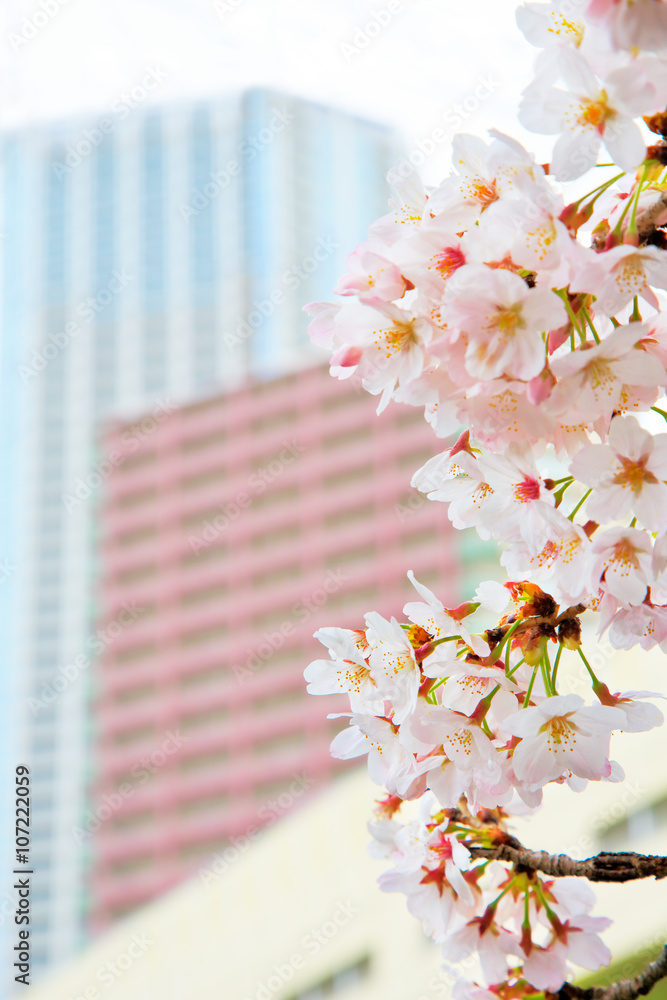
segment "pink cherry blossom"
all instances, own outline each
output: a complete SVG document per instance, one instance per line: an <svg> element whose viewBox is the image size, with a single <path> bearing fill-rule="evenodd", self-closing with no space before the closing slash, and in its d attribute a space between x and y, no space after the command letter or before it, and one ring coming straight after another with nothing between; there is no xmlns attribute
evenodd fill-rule
<svg viewBox="0 0 667 1000"><path fill-rule="evenodd" d="M361 248L347 257L348 275L340 279L334 289L335 294L347 296L356 294L362 302L371 302L376 299L382 301L390 301L402 298L407 289L408 285L399 268L389 260L367 249Z"/></svg>
<svg viewBox="0 0 667 1000"><path fill-rule="evenodd" d="M485 480L484 471L476 460L465 453L458 455L453 461L447 453L431 460L413 476L411 484L429 495L430 499L449 503L448 515L455 528L462 529L471 525L477 526L481 525L482 510L493 493L493 489Z"/></svg>
<svg viewBox="0 0 667 1000"><path fill-rule="evenodd" d="M640 296L651 306L658 308L658 300L651 286L667 289L667 264L664 251L652 246L638 247L622 244L595 256L590 255L587 262L573 277L571 288L575 291L594 291L596 298L596 309L608 316L616 316L636 295Z"/></svg>
<svg viewBox="0 0 667 1000"><path fill-rule="evenodd" d="M643 650L650 650L659 644L663 649L667 639L667 608L643 603L627 609L623 608L617 610L613 616L609 629L609 640L613 648L629 650L638 644Z"/></svg>
<svg viewBox="0 0 667 1000"><path fill-rule="evenodd" d="M506 375L526 380L535 377L543 368L545 351L543 334L563 324L567 315L562 301L550 290L530 289L522 278L508 271L477 265L466 265L455 272L447 285L444 302L449 321L459 332L454 337L463 336L467 345L465 365L471 375L484 380Z"/></svg>
<svg viewBox="0 0 667 1000"><path fill-rule="evenodd" d="M493 492L480 514L480 523L496 537L505 540L523 539L531 551L541 548L550 536L559 532L562 516L555 511L553 494L546 488L539 475L533 455L528 449L513 445L508 448L505 456L487 454L479 459L478 463Z"/></svg>
<svg viewBox="0 0 667 1000"><path fill-rule="evenodd" d="M611 919L582 915L566 921L559 936L555 936L547 947L535 946L524 960L523 971L529 983L536 988L557 993L565 980L569 961L594 971L610 963L611 953L608 948L598 936L597 931L603 930L611 924Z"/></svg>
<svg viewBox="0 0 667 1000"><path fill-rule="evenodd" d="M553 361L551 367L559 382L550 400L551 405L576 415L586 422L596 418L609 419L613 412L621 408L632 386L656 387L664 383L665 373L646 352L635 346L649 333L646 324L633 323L626 326L619 326L599 344L578 349Z"/></svg>
<svg viewBox="0 0 667 1000"><path fill-rule="evenodd" d="M667 6L662 0L608 0L589 0L585 15L592 21L600 24L608 31L612 45L618 49L631 49L638 48L650 51L659 51L667 48Z"/></svg>

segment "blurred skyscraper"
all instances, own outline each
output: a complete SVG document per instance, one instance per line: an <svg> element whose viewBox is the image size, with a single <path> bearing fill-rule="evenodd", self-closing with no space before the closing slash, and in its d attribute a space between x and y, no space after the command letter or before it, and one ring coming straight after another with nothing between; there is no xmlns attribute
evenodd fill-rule
<svg viewBox="0 0 667 1000"><path fill-rule="evenodd" d="M386 206L385 172L399 156L393 134L382 128L301 100L259 90L234 98L171 108L144 107L134 91L159 92L158 74L118 101L104 118L28 130L0 137L0 337L0 469L3 485L0 518L0 638L6 663L2 694L3 774L10 788L18 761L32 767L33 974L75 952L83 934L85 858L71 831L82 820L89 769L89 667L95 654L95 511L101 484L111 471L107 459L95 454L98 420L169 409L207 392L240 384L250 375L269 377L312 362L301 303L327 295L344 264L344 257Z"/></svg>

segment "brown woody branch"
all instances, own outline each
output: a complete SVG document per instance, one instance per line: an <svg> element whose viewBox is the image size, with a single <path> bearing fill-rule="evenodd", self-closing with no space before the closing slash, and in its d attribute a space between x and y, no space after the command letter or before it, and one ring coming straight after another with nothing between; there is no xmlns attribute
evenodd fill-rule
<svg viewBox="0 0 667 1000"><path fill-rule="evenodd" d="M519 619L519 624L512 635L517 635L540 625L549 625L555 628L565 620L575 618L587 610L586 606L582 604L568 607L566 610L561 612L557 611L553 614L548 616L533 616ZM509 621L503 625L498 627L497 632L504 637L507 633L516 623L517 619Z"/></svg>
<svg viewBox="0 0 667 1000"><path fill-rule="evenodd" d="M525 848L512 837L510 841L492 848L470 847L471 856L511 862L521 870L528 871L540 871L553 877L584 877L591 881L622 882L651 877L658 879L667 877L667 857L638 854L634 852L602 853L585 860L576 860L564 855L552 855L543 851L532 851Z"/></svg>
<svg viewBox="0 0 667 1000"><path fill-rule="evenodd" d="M609 986L582 988L572 984L566 983L556 995L559 1000L633 1000L637 997L647 994L658 981L667 975L667 944L660 957L655 961L649 964L638 976L631 979L622 980Z"/></svg>

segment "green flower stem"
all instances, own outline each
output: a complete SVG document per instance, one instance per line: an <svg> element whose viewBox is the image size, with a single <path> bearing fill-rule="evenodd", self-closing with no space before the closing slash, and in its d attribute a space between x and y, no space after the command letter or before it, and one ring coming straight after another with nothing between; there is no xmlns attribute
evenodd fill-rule
<svg viewBox="0 0 667 1000"><path fill-rule="evenodd" d="M572 521L577 513L588 497L593 491L589 488L584 495L575 507L574 509L568 517L569 520Z"/></svg>
<svg viewBox="0 0 667 1000"><path fill-rule="evenodd" d="M587 669L590 676L593 682L594 686L597 686L601 683L598 678L597 678L581 648L579 648L578 652Z"/></svg>
<svg viewBox="0 0 667 1000"><path fill-rule="evenodd" d="M537 673L540 668L540 664L536 664L534 668L530 682L527 690L522 708L526 708L529 703Z"/></svg>
<svg viewBox="0 0 667 1000"><path fill-rule="evenodd" d="M491 663L495 663L499 659L502 654L503 648L509 641L521 623L522 619L520 619L514 623L513 623L496 648L492 652L492 658Z"/></svg>
<svg viewBox="0 0 667 1000"><path fill-rule="evenodd" d="M557 695L556 681L558 669L560 661L564 646L560 643L559 646L554 663L553 671L551 681L552 686L554 694Z"/></svg>
<svg viewBox="0 0 667 1000"><path fill-rule="evenodd" d="M582 310L583 315L586 322L590 329L594 339L597 344L601 344L600 338L597 332L590 316L589 310L585 306Z"/></svg>

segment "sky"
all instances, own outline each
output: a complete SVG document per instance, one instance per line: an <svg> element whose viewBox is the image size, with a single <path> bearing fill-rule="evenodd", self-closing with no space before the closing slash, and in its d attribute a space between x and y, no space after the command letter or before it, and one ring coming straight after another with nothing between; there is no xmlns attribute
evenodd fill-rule
<svg viewBox="0 0 667 1000"><path fill-rule="evenodd" d="M409 150L429 141L438 128L436 147L424 168L426 182L436 183L448 160L449 138L459 130L484 135L488 127L498 127L525 141L527 136L514 121L520 92L529 80L535 53L515 27L515 0L171 0L4 0L0 12L0 129L81 115L102 116L125 93L131 93L151 68L162 78L142 103L167 103L192 97L229 94L249 85L269 85L394 126L405 138ZM543 149L544 139L530 137L532 148Z"/></svg>

